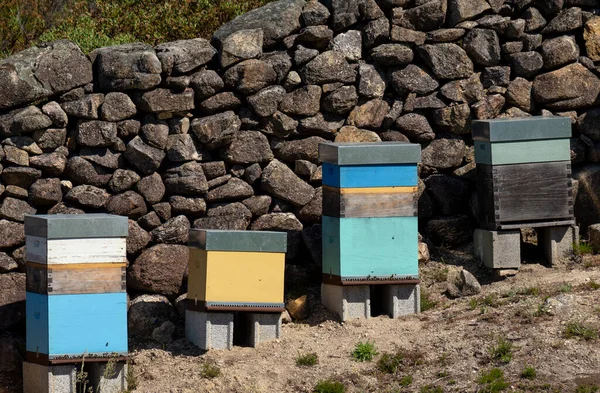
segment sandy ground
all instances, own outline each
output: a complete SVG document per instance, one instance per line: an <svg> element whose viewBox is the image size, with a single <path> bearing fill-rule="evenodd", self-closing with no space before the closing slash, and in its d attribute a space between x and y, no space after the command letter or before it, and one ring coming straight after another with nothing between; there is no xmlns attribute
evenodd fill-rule
<svg viewBox="0 0 600 393"><path fill-rule="evenodd" d="M316 287L309 292L310 316L308 320L284 325L281 340L265 343L256 348L236 347L232 350L203 353L181 338L163 348L147 348L135 350L131 372L137 386L135 392L160 393L173 392L312 392L319 380L341 381L349 392L484 392L478 381L481 374L495 367L500 368L509 387L503 391L538 392L574 392L579 385L600 385L600 339L565 338L564 331L570 322L582 323L596 329L600 328L600 289L595 289L594 283L600 283L600 270L597 266L597 257L587 257L571 265L551 268L534 262L525 264L516 276L501 278L489 275L473 261L468 248L461 251L441 251L421 269L424 294L437 303L435 307L418 315L393 320L384 316L342 323L320 306ZM377 370L378 355L372 362L359 363L349 356L357 343L366 340L374 342L379 353L403 351L405 359L395 374L386 374ZM474 297L451 300L444 296L447 275L458 268L454 265L465 266L476 275L482 284L482 293ZM508 364L502 364L492 359L490 351L501 337L513 344L512 358ZM300 367L295 364L298 355L313 352L318 355L319 363L312 367ZM217 364L222 374L213 379L203 378L202 372L205 362ZM522 378L521 373L526 366L534 367L538 376L531 380ZM404 388L399 382L408 376L412 377L412 383ZM426 386L442 388L427 390Z"/></svg>

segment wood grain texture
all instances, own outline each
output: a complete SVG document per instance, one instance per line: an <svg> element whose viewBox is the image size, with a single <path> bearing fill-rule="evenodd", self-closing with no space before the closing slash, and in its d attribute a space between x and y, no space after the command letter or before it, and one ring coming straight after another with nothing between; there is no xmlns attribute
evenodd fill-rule
<svg viewBox="0 0 600 393"><path fill-rule="evenodd" d="M325 163L322 168L323 176L323 185L340 188L392 187L417 186L418 182L417 169L417 164L377 165L369 165L341 166Z"/></svg>
<svg viewBox="0 0 600 393"><path fill-rule="evenodd" d="M32 236L26 236L26 255L27 261L44 264L78 264L101 263L126 263L126 238L101 238L79 239L48 239Z"/></svg>
<svg viewBox="0 0 600 393"><path fill-rule="evenodd" d="M323 199L322 206L323 214L332 217L393 217L416 216L418 211L417 187L392 187L370 188L339 188L323 186Z"/></svg>
<svg viewBox="0 0 600 393"><path fill-rule="evenodd" d="M573 215L573 197L570 161L557 162L498 166L478 165L477 170L478 177L477 181L481 210L481 220L486 228L498 228L502 224L505 228L518 223L546 222L557 220L571 219Z"/></svg>
<svg viewBox="0 0 600 393"><path fill-rule="evenodd" d="M500 165L547 162L566 161L570 161L570 140L568 139L559 139L509 142L491 143L478 141L474 141L475 155L476 164L495 165Z"/></svg>
<svg viewBox="0 0 600 393"><path fill-rule="evenodd" d="M26 317L27 329L26 338L26 350L30 352L47 354L49 358L65 356L80 356L84 355L92 357L109 353L127 354L128 350L127 327L127 293L61 295L50 296L27 292Z"/></svg>
<svg viewBox="0 0 600 393"><path fill-rule="evenodd" d="M208 251L197 249L190 249L190 256L188 282L188 299L210 302L253 303L283 303L283 294L285 259L285 253L236 252L232 251Z"/></svg>
<svg viewBox="0 0 600 393"><path fill-rule="evenodd" d="M27 265L27 282L26 287L27 291L42 294L58 295L65 294L117 293L126 291L126 264L122 263L100 264L79 264L47 265L28 262Z"/></svg>
<svg viewBox="0 0 600 393"><path fill-rule="evenodd" d="M418 277L418 217L345 218L325 216L322 217L323 274L337 275L345 279L372 277L379 278L397 276L405 276Z"/></svg>

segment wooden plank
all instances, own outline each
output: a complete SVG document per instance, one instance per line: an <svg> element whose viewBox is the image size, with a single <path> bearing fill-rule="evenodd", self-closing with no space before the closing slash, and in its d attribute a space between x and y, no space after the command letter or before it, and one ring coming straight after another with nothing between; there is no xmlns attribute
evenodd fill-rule
<svg viewBox="0 0 600 393"><path fill-rule="evenodd" d="M253 303L283 303L285 253L240 252L230 251L207 251L196 249L191 249L190 257L188 285L188 298L194 300L203 300L208 302Z"/></svg>
<svg viewBox="0 0 600 393"><path fill-rule="evenodd" d="M418 212L418 196L417 198L418 187L392 187L370 188L352 188L348 189L323 186L323 198L322 207L324 215L335 217L391 217L416 216Z"/></svg>
<svg viewBox="0 0 600 393"><path fill-rule="evenodd" d="M122 263L98 264L76 264L48 265L28 262L27 265L27 291L32 292L52 295L71 294L113 293L126 291L126 264Z"/></svg>
<svg viewBox="0 0 600 393"><path fill-rule="evenodd" d="M323 268L322 273L344 277L376 277L407 276L418 277L418 217L347 218L339 218L322 216L323 241Z"/></svg>
<svg viewBox="0 0 600 393"><path fill-rule="evenodd" d="M421 159L421 146L417 144L398 142L358 143L347 143L349 142L337 143L330 142L319 144L319 160L324 163L328 163L336 165L362 165L385 164L419 163Z"/></svg>
<svg viewBox="0 0 600 393"><path fill-rule="evenodd" d="M59 214L57 215L47 215L25 216L25 234L29 236L35 236L49 239L88 238L128 237L128 221L127 217L107 214L83 214L71 215Z"/></svg>
<svg viewBox="0 0 600 393"><path fill-rule="evenodd" d="M485 120L476 120L472 122L472 130L473 140L487 142L502 142L547 139L563 139L571 137L571 119L566 117L552 116L535 116L533 117L514 118Z"/></svg>
<svg viewBox="0 0 600 393"><path fill-rule="evenodd" d="M61 357L74 357L86 355L91 357L100 356L109 353L127 353L128 349L127 332L127 293L65 295L49 296L27 292L27 335L26 350L30 352L45 354L50 358Z"/></svg>
<svg viewBox="0 0 600 393"><path fill-rule="evenodd" d="M342 166L324 163L322 167L323 175L323 185L340 188L394 187L414 186L418 186L417 164L370 165Z"/></svg>
<svg viewBox="0 0 600 393"><path fill-rule="evenodd" d="M570 160L570 139L552 139L548 140L525 141L492 143L477 141L474 142L476 164L499 165L564 161Z"/></svg>
<svg viewBox="0 0 600 393"><path fill-rule="evenodd" d="M189 236L189 246L212 251L240 251L263 252L272 252L279 253L287 251L287 232L259 231L249 231L198 229L191 229Z"/></svg>
<svg viewBox="0 0 600 393"><path fill-rule="evenodd" d="M28 261L44 264L69 264L110 263L126 263L126 238L98 238L76 239L48 239L32 236L26 236L26 256Z"/></svg>

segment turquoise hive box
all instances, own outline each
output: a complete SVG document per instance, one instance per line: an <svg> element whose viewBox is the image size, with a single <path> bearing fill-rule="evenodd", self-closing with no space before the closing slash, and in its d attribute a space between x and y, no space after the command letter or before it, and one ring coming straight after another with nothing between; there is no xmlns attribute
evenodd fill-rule
<svg viewBox="0 0 600 393"><path fill-rule="evenodd" d="M324 143L319 145L319 157L323 164L323 214L322 219L323 273L323 283L337 285L357 285L403 283L418 283L418 229L417 208L418 182L417 165L420 160L421 149L419 144L383 142L379 143Z"/></svg>

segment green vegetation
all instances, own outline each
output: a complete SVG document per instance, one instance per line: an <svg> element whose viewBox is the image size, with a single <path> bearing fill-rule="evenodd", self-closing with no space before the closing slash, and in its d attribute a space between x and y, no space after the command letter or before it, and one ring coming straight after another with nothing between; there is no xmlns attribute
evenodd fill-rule
<svg viewBox="0 0 600 393"><path fill-rule="evenodd" d="M398 370L403 360L403 353L399 351L395 354L385 352L383 353L377 363L377 368L382 372L390 374L395 374Z"/></svg>
<svg viewBox="0 0 600 393"><path fill-rule="evenodd" d="M361 342L357 343L354 350L351 355L354 360L361 362L372 361L374 357L378 354L374 343L367 341L365 342Z"/></svg>
<svg viewBox="0 0 600 393"><path fill-rule="evenodd" d="M221 375L221 371L219 366L216 363L212 362L206 362L202 364L201 374L202 378L209 379L217 378Z"/></svg>
<svg viewBox="0 0 600 393"><path fill-rule="evenodd" d="M589 243L585 242L581 242L577 243L573 243L573 253L578 256L589 255L593 254L594 252L594 248Z"/></svg>
<svg viewBox="0 0 600 393"><path fill-rule="evenodd" d="M344 393L346 390L345 386L341 383L327 380L325 381L320 381L315 387L313 391L315 393Z"/></svg>
<svg viewBox="0 0 600 393"><path fill-rule="evenodd" d="M444 391L441 387L432 385L425 385L427 386L423 386L420 390L420 393L444 393Z"/></svg>
<svg viewBox="0 0 600 393"><path fill-rule="evenodd" d="M579 322L571 322L567 324L567 325L563 333L566 338L571 338L578 337L582 338L586 340L592 340L598 338L598 332L596 328L589 326Z"/></svg>
<svg viewBox="0 0 600 393"><path fill-rule="evenodd" d="M512 355L513 345L503 337L499 337L496 344L490 350L490 355L493 360L505 364L509 363L512 359Z"/></svg>
<svg viewBox="0 0 600 393"><path fill-rule="evenodd" d="M133 367L131 363L129 362L128 361L126 378L127 384L127 390L122 393L129 393L133 391L137 388L137 378L133 371Z"/></svg>
<svg viewBox="0 0 600 393"><path fill-rule="evenodd" d="M437 306L438 302L431 299L430 298L430 294L422 289L421 291L420 298L420 308L421 312L423 312L431 309Z"/></svg>
<svg viewBox="0 0 600 393"><path fill-rule="evenodd" d="M537 374L535 368L531 366L528 366L524 368L521 374L521 378L528 379L532 379L536 378Z"/></svg>
<svg viewBox="0 0 600 393"><path fill-rule="evenodd" d="M567 293L572 292L572 288L573 289L572 285L568 283L565 283L560 286L559 291L563 293Z"/></svg>
<svg viewBox="0 0 600 393"><path fill-rule="evenodd" d="M580 387L579 385L575 391L575 393L594 393L598 392L600 388L596 385L581 385Z"/></svg>
<svg viewBox="0 0 600 393"><path fill-rule="evenodd" d="M522 295L534 296L538 296L539 295L541 291L539 287L537 286L531 286L533 287L520 288L517 292L517 294Z"/></svg>
<svg viewBox="0 0 600 393"><path fill-rule="evenodd" d="M163 42L200 37L209 39L219 26L241 14L265 4L272 0L98 0L91 2L84 0L2 0L0 4L0 56L6 56L26 48L36 43L58 39L69 39L79 44L83 51L87 53L98 47L123 43L140 41L153 45Z"/></svg>
<svg viewBox="0 0 600 393"><path fill-rule="evenodd" d="M595 290L600 289L600 283L598 283L594 280L592 279L588 282L588 286L591 290Z"/></svg>
<svg viewBox="0 0 600 393"><path fill-rule="evenodd" d="M479 377L478 382L483 387L477 392L484 393L495 393L500 392L508 388L509 384L504 380L504 374L502 370L497 368L493 368L487 373L483 372Z"/></svg>
<svg viewBox="0 0 600 393"><path fill-rule="evenodd" d="M299 355L296 360L296 365L304 367L308 367L316 365L318 362L318 355L315 353L307 353L309 354Z"/></svg>
<svg viewBox="0 0 600 393"><path fill-rule="evenodd" d="M399 382L400 386L405 387L406 387L412 384L413 380L413 379L412 375L406 375L402 377Z"/></svg>

